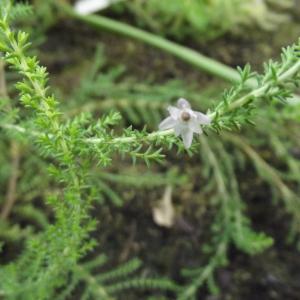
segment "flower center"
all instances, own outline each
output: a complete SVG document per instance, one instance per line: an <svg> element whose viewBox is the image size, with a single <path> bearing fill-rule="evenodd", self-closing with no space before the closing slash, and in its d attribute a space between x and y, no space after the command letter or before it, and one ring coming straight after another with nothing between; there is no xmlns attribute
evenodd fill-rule
<svg viewBox="0 0 300 300"><path fill-rule="evenodd" d="M183 113L182 111L181 117L183 121L189 121L191 117L190 113L189 113L185 111Z"/></svg>

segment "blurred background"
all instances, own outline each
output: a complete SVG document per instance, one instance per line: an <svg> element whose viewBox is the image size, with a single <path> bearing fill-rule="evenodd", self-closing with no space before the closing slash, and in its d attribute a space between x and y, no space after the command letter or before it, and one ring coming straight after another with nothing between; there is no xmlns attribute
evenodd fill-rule
<svg viewBox="0 0 300 300"><path fill-rule="evenodd" d="M245 124L241 129L222 134L208 134L194 155L165 150L166 159L163 163L147 165L138 162L133 166L130 159L116 157L106 169L96 165L91 172L91 181L98 189L95 205L91 213L100 223L93 235L98 244L86 260L92 259L104 252L108 258L107 264L95 270L95 274L135 257L143 260L142 275L169 277L179 284L185 284L190 276L183 276L182 270L190 268L210 268L215 282L205 279L195 299L211 300L224 299L262 300L283 299L300 299L300 245L298 240L300 217L299 195L300 189L300 103L296 101L286 104L261 101L253 116L256 125ZM48 68L52 90L58 96L65 118L75 116L84 111L89 112L96 118L112 110L122 113L122 124L115 131L131 126L137 129L157 130L159 122L167 115L166 107L181 97L188 99L196 110L204 112L213 107L221 100L223 91L232 86L231 78L225 79L194 66L167 52L141 41L90 25L69 14L49 0L29 1L33 8L17 12L15 26L31 33L31 53L38 56L42 64ZM69 1L60 1L69 4L80 14L88 15L94 13L135 27L196 51L232 68L250 63L254 70L262 73L264 61L280 58L281 48L298 41L300 31L300 2L289 0L174 0ZM44 201L49 194L60 192L60 186L53 182L47 171L49 161L39 156L34 146L22 135L1 130L0 151L0 236L3 243L0 263L5 264L13 260L21 253L26 239L42 231L53 219L53 213ZM243 232L241 236L234 236L222 254L222 262L215 263L217 245L226 230L236 231L236 222L225 228L222 220L225 200L229 203L227 208L240 215ZM18 77L16 73L2 67L0 79L6 78L5 88L23 119L27 111L19 105L14 84ZM175 299L173 294L168 292L130 291L117 299ZM80 283L66 299L81 299L86 284ZM256 251L254 245L262 237L273 239L273 243ZM99 299L91 292L90 299Z"/></svg>

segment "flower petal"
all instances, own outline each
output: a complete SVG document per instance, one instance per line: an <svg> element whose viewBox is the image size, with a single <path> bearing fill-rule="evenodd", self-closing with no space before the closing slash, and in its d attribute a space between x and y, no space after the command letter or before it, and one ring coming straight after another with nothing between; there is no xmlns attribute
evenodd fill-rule
<svg viewBox="0 0 300 300"><path fill-rule="evenodd" d="M180 110L176 107L172 106L168 106L167 110L168 110L172 118L176 120L179 119L180 115Z"/></svg>
<svg viewBox="0 0 300 300"><path fill-rule="evenodd" d="M189 130L185 130L181 132L181 136L183 140L184 145L186 149L190 148L191 144L192 144L193 136L193 131Z"/></svg>
<svg viewBox="0 0 300 300"><path fill-rule="evenodd" d="M192 118L188 124L188 125L190 129L191 130L196 133L198 134L202 134L202 132L203 132L199 122L198 119Z"/></svg>
<svg viewBox="0 0 300 300"><path fill-rule="evenodd" d="M172 128L176 125L176 119L175 121L172 117L168 117L162 121L159 125L159 130L166 130Z"/></svg>
<svg viewBox="0 0 300 300"><path fill-rule="evenodd" d="M188 124L182 123L181 121L177 121L175 126L174 127L174 131L176 136L178 136L182 134L182 132L186 132L184 131L189 130Z"/></svg>
<svg viewBox="0 0 300 300"><path fill-rule="evenodd" d="M211 123L211 118L204 114L200 112L193 112L196 114L197 118L197 119L201 125L202 124L207 125Z"/></svg>
<svg viewBox="0 0 300 300"><path fill-rule="evenodd" d="M179 109L190 108L191 108L191 106L189 102L185 99L184 98L180 98L177 102L177 105Z"/></svg>

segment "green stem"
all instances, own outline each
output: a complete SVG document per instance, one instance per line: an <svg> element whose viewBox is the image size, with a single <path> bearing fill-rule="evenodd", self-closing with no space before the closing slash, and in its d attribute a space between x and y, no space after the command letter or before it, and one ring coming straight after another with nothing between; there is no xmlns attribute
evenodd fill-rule
<svg viewBox="0 0 300 300"><path fill-rule="evenodd" d="M72 7L59 1L54 1L55 5L68 16L73 17L96 28L99 28L118 33L140 41L163 50L189 63L195 67L206 72L224 79L231 82L240 82L240 74L234 69L201 54L194 50L188 48L167 40L159 36L142 30L115 20L110 19L106 17L98 15L81 15L74 11ZM250 88L255 85L255 81L249 81L247 83Z"/></svg>
<svg viewBox="0 0 300 300"><path fill-rule="evenodd" d="M110 296L109 296L105 289L99 284L97 282L94 276L85 270L82 266L78 265L75 268L77 274L79 274L82 279L88 283L88 285L92 287L92 292L97 295L94 295L98 297L100 298L98 299L109 300L113 300L115 299Z"/></svg>
<svg viewBox="0 0 300 300"><path fill-rule="evenodd" d="M153 140L158 137L166 136L170 135L174 133L174 130L172 129L167 129L169 130L160 131L156 131L148 134L144 139L146 139L149 141ZM135 137L116 137L118 138L114 138L110 143L114 144L123 143L130 143L135 141L138 139ZM106 141L102 138L90 138L85 141L88 143L98 144L103 142Z"/></svg>
<svg viewBox="0 0 300 300"><path fill-rule="evenodd" d="M195 278L183 291L179 296L178 299L179 300L194 299L195 294L196 294L198 289L211 277L217 268L221 266L220 263L220 259L222 259L226 255L229 242L229 234L225 233L220 243L217 247L217 249L214 255L198 277Z"/></svg>
<svg viewBox="0 0 300 300"><path fill-rule="evenodd" d="M258 87L247 94L241 97L235 101L230 104L226 110L227 111L219 112L219 115L223 115L225 113L236 109L243 106L253 99L254 98L259 98L263 96L266 92L268 89L272 87L272 81L269 81L260 87ZM299 60L292 66L282 74L278 77L277 83L278 85L283 83L294 76L300 69L300 60ZM212 120L216 117L216 112L212 112L209 116Z"/></svg>

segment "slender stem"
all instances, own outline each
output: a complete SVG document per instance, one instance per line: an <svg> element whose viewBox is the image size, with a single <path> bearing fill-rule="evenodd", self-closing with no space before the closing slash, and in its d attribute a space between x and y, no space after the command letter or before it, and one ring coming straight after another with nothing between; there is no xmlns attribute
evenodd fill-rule
<svg viewBox="0 0 300 300"><path fill-rule="evenodd" d="M0 124L1 127L7 129L16 131L20 133L28 133L28 130L25 128L18 125L12 124ZM38 133L34 132L35 133L31 132L31 135L38 135Z"/></svg>
<svg viewBox="0 0 300 300"><path fill-rule="evenodd" d="M273 81L269 81L260 87L253 90L247 94L243 96L237 100L231 103L225 112L220 112L219 115L233 110L243 106L254 98L258 98L264 95L267 90L271 87ZM295 63L295 64L282 74L278 77L278 84L283 83L287 80L295 75L300 69L300 60ZM212 112L209 116L212 120L216 116L216 112Z"/></svg>
<svg viewBox="0 0 300 300"><path fill-rule="evenodd" d="M208 161L209 161L213 168L213 174L217 183L218 194L222 196L222 210L224 213L224 225L228 225L230 220L230 212L231 214L229 207L230 207L228 199L230 199L230 197L228 194L225 181L220 169L220 165L218 161L217 157L214 152L211 148L205 137L206 136L201 136L201 140L203 147L204 151L206 152Z"/></svg>
<svg viewBox="0 0 300 300"><path fill-rule="evenodd" d="M260 168L264 171L265 177L272 181L272 184L275 184L282 195L284 201L286 201L287 207L289 207L291 212L298 212L299 210L297 207L299 206L298 201L298 197L282 180L276 169L275 169L257 154L257 152L250 146L246 142L246 141L239 137L237 137L229 133L224 134L225 139L229 140L246 153L254 162L258 169Z"/></svg>
<svg viewBox="0 0 300 300"><path fill-rule="evenodd" d="M167 136L173 134L175 130L171 129L167 129L169 130L160 131L156 131L149 134L146 137L147 140L150 141L156 138L157 137ZM130 143L135 141L138 139L135 137L117 137L112 140L111 143L115 144L118 143ZM103 142L106 141L102 138L90 138L85 141L88 143L98 144Z"/></svg>
<svg viewBox="0 0 300 300"><path fill-rule="evenodd" d="M39 98L39 104L41 108L44 112L47 117L51 116L53 112L49 106L47 102L46 89L41 83L38 79L34 78L29 72L26 76L35 91L35 93ZM28 62L19 45L16 41L12 41L11 46L14 52L14 53L18 54L21 67L22 71L30 69ZM66 140L63 135L59 142L61 149L65 156L69 156L71 153L71 151ZM51 125L54 132L60 132L60 122L58 118L55 117L51 119ZM72 178L74 187L79 190L79 179L74 170L70 168L70 174ZM10 32L8 29L7 35L9 36Z"/></svg>
<svg viewBox="0 0 300 300"><path fill-rule="evenodd" d="M0 124L1 127L9 130L13 130L23 134L29 134L32 136L40 136L41 134L40 132L34 131L29 132L29 130L23 127L17 125L11 124ZM169 129L169 130L160 131L156 131L148 134L145 138L150 141L160 136L166 136L170 135L174 133L173 129ZM130 143L135 141L137 137L118 137L113 139L110 143L114 144L119 143ZM86 143L97 144L104 142L105 142L105 139L101 138L89 138L85 140ZM54 136L50 135L49 135L50 138Z"/></svg>
<svg viewBox="0 0 300 300"><path fill-rule="evenodd" d="M80 15L70 6L60 1L56 0L54 3L59 9L69 16L77 19L95 27L118 33L140 41L163 50L189 63L198 69L202 70L231 82L239 82L240 76L236 70L221 63L205 56L196 51L170 41L159 36L134 27L127 24L98 15ZM255 86L255 81L249 80L247 84L251 87Z"/></svg>
<svg viewBox="0 0 300 300"><path fill-rule="evenodd" d="M104 288L99 284L97 282L94 276L85 270L82 266L78 265L76 267L77 272L82 278L85 281L91 286L92 286L92 292L100 299L111 300L115 299L108 295L108 294Z"/></svg>

